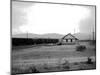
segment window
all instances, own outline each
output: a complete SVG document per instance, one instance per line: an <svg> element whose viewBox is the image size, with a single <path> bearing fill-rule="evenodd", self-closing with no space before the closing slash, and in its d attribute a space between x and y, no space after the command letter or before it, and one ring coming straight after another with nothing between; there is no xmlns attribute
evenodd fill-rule
<svg viewBox="0 0 100 75"><path fill-rule="evenodd" d="M72 38L71 41L72 43Z"/></svg>
<svg viewBox="0 0 100 75"><path fill-rule="evenodd" d="M66 42L68 42L68 39L66 39Z"/></svg>

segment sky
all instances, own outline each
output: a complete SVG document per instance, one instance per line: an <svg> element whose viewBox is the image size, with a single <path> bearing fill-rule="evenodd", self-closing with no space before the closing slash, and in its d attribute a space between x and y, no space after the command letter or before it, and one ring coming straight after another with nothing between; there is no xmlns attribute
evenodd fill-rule
<svg viewBox="0 0 100 75"><path fill-rule="evenodd" d="M93 6L85 6L71 5L55 4L39 3L20 2L12 1L12 35L20 34L29 32L27 33L42 34L53 33L64 34L73 33L71 34L76 33L86 33L88 34L92 32L93 30L94 25L95 27L95 7Z"/></svg>

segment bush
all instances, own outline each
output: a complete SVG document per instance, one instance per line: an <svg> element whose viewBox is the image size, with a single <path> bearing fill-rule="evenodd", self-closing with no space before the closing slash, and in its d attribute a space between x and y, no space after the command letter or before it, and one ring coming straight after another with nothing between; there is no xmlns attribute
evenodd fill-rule
<svg viewBox="0 0 100 75"><path fill-rule="evenodd" d="M70 70L68 69L70 69L70 65L68 61L65 61L62 65L64 69Z"/></svg>
<svg viewBox="0 0 100 75"><path fill-rule="evenodd" d="M29 67L27 70L26 68L26 73L39 73L39 72L36 68L35 66L33 66Z"/></svg>
<svg viewBox="0 0 100 75"><path fill-rule="evenodd" d="M62 45L62 43L58 43L57 45Z"/></svg>
<svg viewBox="0 0 100 75"><path fill-rule="evenodd" d="M48 70L50 67L49 68L48 64L44 64L43 66L45 70L46 68Z"/></svg>
<svg viewBox="0 0 100 75"><path fill-rule="evenodd" d="M93 64L92 60L93 59L89 58L88 57L87 64Z"/></svg>
<svg viewBox="0 0 100 75"><path fill-rule="evenodd" d="M76 47L76 51L83 51L87 48L85 47L87 46L81 45Z"/></svg>
<svg viewBox="0 0 100 75"><path fill-rule="evenodd" d="M27 68L22 68L18 67L12 68L12 75L20 74L24 74L33 73L39 73L39 72L36 68L35 66L31 66Z"/></svg>

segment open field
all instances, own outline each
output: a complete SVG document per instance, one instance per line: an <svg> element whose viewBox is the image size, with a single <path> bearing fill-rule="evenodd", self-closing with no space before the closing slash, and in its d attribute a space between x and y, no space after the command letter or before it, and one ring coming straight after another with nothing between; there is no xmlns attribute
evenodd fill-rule
<svg viewBox="0 0 100 75"><path fill-rule="evenodd" d="M76 51L76 46L78 45L66 45L50 46L31 46L27 48L12 48L14 49L16 50L12 50L12 72L15 73L30 73L45 72L62 71L76 70L89 69L94 69L96 68L95 61L95 54L96 50L94 45L90 45L89 42L80 42L81 45L85 45L86 47L86 49L84 51L80 52L81 51ZM88 63L88 57L90 57L91 58L93 63ZM35 68L35 72L34 70Z"/></svg>

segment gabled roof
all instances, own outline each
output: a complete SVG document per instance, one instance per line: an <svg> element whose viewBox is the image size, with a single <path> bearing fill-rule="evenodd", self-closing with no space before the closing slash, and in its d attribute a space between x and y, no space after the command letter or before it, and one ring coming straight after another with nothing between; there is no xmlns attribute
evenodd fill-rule
<svg viewBox="0 0 100 75"><path fill-rule="evenodd" d="M77 40L79 40L77 38L70 33L69 33L62 38L63 40L64 38L70 35L71 36Z"/></svg>

